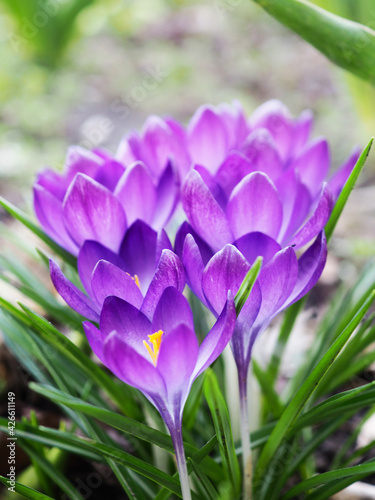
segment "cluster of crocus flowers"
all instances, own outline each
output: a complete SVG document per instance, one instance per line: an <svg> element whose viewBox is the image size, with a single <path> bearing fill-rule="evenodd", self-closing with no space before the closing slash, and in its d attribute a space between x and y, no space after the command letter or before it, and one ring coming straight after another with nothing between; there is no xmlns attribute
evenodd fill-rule
<svg viewBox="0 0 375 500"><path fill-rule="evenodd" d="M246 402L246 380L254 342L277 314L306 294L318 280L324 267L327 253L324 228L337 198L360 153L355 150L345 164L328 180L330 161L328 143L322 138L309 140L313 117L307 111L295 120L279 101L271 101L258 108L248 120L239 105L199 108L186 128L173 119L149 118L140 134L134 132L124 138L115 156L101 150L91 152L78 148L70 148L62 175L47 169L40 173L34 186L35 211L46 232L62 246L76 256L78 271L85 293L68 280L55 262L51 261L51 278L58 292L72 308L94 323L84 322L84 330L94 353L120 379L142 391L161 413L174 442L184 498L191 498L181 437L182 411L193 381L218 357L229 341L237 364L242 405ZM186 284L218 320L199 347L195 334L191 309L183 293ZM257 281L237 318L233 299L252 264L261 255L263 264Z"/></svg>

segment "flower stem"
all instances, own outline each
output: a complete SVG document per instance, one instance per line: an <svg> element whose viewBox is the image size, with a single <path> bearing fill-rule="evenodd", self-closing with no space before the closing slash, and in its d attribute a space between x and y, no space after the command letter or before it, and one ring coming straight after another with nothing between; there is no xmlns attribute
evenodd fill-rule
<svg viewBox="0 0 375 500"><path fill-rule="evenodd" d="M183 444L182 431L182 427L181 422L169 427L169 428L175 451L177 466L179 474L182 494L183 500L191 500L191 494L185 454Z"/></svg>
<svg viewBox="0 0 375 500"><path fill-rule="evenodd" d="M252 464L251 447L249 425L248 403L247 394L247 378L248 370L240 370L239 375L240 412L240 424L241 436L242 452L243 474L243 500L251 500L252 496Z"/></svg>

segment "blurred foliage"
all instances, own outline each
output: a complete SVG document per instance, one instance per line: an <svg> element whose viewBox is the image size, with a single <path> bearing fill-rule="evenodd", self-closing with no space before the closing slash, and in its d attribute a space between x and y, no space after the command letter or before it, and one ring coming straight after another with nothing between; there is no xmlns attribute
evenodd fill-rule
<svg viewBox="0 0 375 500"><path fill-rule="evenodd" d="M375 30L375 0L313 0L314 3L336 14L346 18L363 24ZM374 105L375 99L375 89L369 83L362 80L353 75L348 74L347 79L359 113L369 133L374 135L375 131L375 109Z"/></svg>
<svg viewBox="0 0 375 500"><path fill-rule="evenodd" d="M30 52L38 63L40 62L49 66L53 66L58 63L69 40L73 32L75 21L80 12L88 6L92 4L95 0L27 0L26 2L22 0L1 0L11 14L17 27L15 31L10 33L9 40L15 52L22 51Z"/></svg>

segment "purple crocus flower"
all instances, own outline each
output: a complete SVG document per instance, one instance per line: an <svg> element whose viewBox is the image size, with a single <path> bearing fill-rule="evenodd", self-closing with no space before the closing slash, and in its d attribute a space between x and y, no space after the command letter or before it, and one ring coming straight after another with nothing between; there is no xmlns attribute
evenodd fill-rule
<svg viewBox="0 0 375 500"><path fill-rule="evenodd" d="M248 298L238 316L231 344L237 368L240 395L242 455L244 475L244 491L250 491L250 475L245 473L251 466L251 454L249 440L249 420L247 398L247 378L254 344L259 335L265 330L273 318L283 310L304 296L317 282L324 268L327 252L324 230L317 237L314 243L297 259L294 248L290 246L283 248L272 238L260 232L249 233L236 242L236 246L228 243L211 257L212 252L204 241L192 231L187 233L189 226L185 223L177 236L176 243L181 252L188 284L201 301L217 316L220 312L228 290L235 294L257 256L263 256L263 266ZM184 233L186 235L181 251L181 243Z"/></svg>
<svg viewBox="0 0 375 500"><path fill-rule="evenodd" d="M239 246L228 244L210 258L207 249L198 237L187 233L182 250L182 260L185 268L187 281L190 287L201 301L217 316L222 309L228 289L235 294L257 256L263 257L263 267L248 299L238 317L232 343L233 353L241 376L247 373L254 343L259 334L266 329L272 319L281 311L304 296L315 284L323 271L327 254L325 235L323 230L313 243L298 259L293 247L281 248L276 241L259 232L249 233Z"/></svg>
<svg viewBox="0 0 375 500"><path fill-rule="evenodd" d="M193 382L221 353L229 341L232 335L236 317L234 302L229 293L217 321L200 346L195 335L192 312L186 299L176 288L170 287L164 290L151 317L147 317L138 307L118 297L110 296L105 299L100 317L100 330L88 322L84 322L84 329L91 347L100 360L119 378L126 383L140 390L159 411L169 430L173 441L184 499L191 498L182 438L182 415L184 406Z"/></svg>
<svg viewBox="0 0 375 500"><path fill-rule="evenodd" d="M327 222L332 210L333 205L358 158L357 148L348 160L327 185L325 181L329 165L329 157L327 143L321 138L307 144L288 165L283 164L274 142L268 131L264 129L257 129L247 138L247 153L232 153L224 162L214 177L207 169L198 165L188 173L182 189L182 203L189 222L198 235L208 244L213 251L217 251L227 244L237 242L247 234L253 232L261 232L277 241L282 246L291 244L300 249L318 235Z"/></svg>
<svg viewBox="0 0 375 500"><path fill-rule="evenodd" d="M164 229L157 233L145 223L138 219L128 230L120 247L119 253L114 252L96 241L88 240L81 247L78 257L78 270L81 281L87 293L85 294L66 278L59 267L54 261L50 262L51 277L56 289L69 306L88 319L98 322L105 298L111 295L117 296L138 308L148 317L152 317L153 312L164 290L168 287L172 286L182 292L185 285L185 276L183 267L179 258L171 249L171 245Z"/></svg>
<svg viewBox="0 0 375 500"><path fill-rule="evenodd" d="M166 163L157 179L146 164L140 161L125 165L100 150L91 152L79 147L71 147L68 152L63 173L59 174L49 169L40 172L34 185L34 206L37 217L47 234L63 247L76 256L85 240L97 241L117 253L127 229L135 220L141 219L157 230L165 226L173 212L179 197L179 180L172 163Z"/></svg>

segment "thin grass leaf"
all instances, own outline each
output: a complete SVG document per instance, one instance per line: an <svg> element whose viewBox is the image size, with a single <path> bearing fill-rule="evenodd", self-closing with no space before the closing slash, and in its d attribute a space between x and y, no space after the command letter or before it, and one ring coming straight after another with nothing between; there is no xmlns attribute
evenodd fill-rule
<svg viewBox="0 0 375 500"><path fill-rule="evenodd" d="M215 489L212 484L209 480L202 472L199 466L189 457L188 461L197 480L196 484L199 488L199 493L201 498L204 498L210 500L217 500L218 495Z"/></svg>
<svg viewBox="0 0 375 500"><path fill-rule="evenodd" d="M45 234L43 230L39 227L21 210L0 196L0 206L7 212L16 219L29 229L45 243L58 255L67 263L76 268L77 263L76 258L56 243L50 237Z"/></svg>
<svg viewBox="0 0 375 500"><path fill-rule="evenodd" d="M336 454L332 463L331 469L333 470L342 467L344 464L343 460L348 451L353 446L357 439L360 432L361 432L362 428L365 423L375 412L375 405L369 409L358 424L357 424L355 429L349 436L342 445L339 450Z"/></svg>
<svg viewBox="0 0 375 500"><path fill-rule="evenodd" d="M191 457L198 466L205 457L213 450L217 443L217 439L216 434L195 454ZM163 488L158 493L153 500L168 500L172 494L167 489ZM192 470L191 465L189 461L189 456L188 459L187 465L188 469L188 473L190 474ZM222 477L221 470L218 479L217 477L215 482L219 482ZM178 473L174 473L173 477L178 478Z"/></svg>
<svg viewBox="0 0 375 500"><path fill-rule="evenodd" d="M296 33L320 51L333 62L339 66L375 84L375 32L367 27L328 12L304 0L253 0L267 12L281 23Z"/></svg>
<svg viewBox="0 0 375 500"><path fill-rule="evenodd" d="M18 443L30 457L33 462L37 463L41 470L49 477L53 480L53 482L59 486L59 488L67 494L71 500L84 500L84 498L78 491L64 476L60 471L53 466L50 462L40 455L34 450L32 446L28 445L25 441L19 439Z"/></svg>
<svg viewBox="0 0 375 500"><path fill-rule="evenodd" d="M352 321L345 329L328 350L300 388L283 413L275 427L262 452L259 458L255 472L255 487L259 489L266 483L266 479L268 466L279 446L293 425L304 406L316 389L320 381L330 366L334 361L366 313L373 301L375 296L375 292L372 292L367 299Z"/></svg>
<svg viewBox="0 0 375 500"><path fill-rule="evenodd" d="M333 417L341 414L346 411L350 411L353 409L359 409L367 405L372 401L375 402L375 382L335 395L331 397L309 410L297 419L294 425L291 429L291 434L305 427L316 425Z"/></svg>
<svg viewBox="0 0 375 500"><path fill-rule="evenodd" d="M374 138L372 137L360 156L347 181L341 192L330 217L325 227L325 231L328 242L331 237L342 212L345 206L350 194L354 187L363 168L370 151ZM375 53L375 32L373 32L374 40L374 55ZM374 65L375 63L375 55L374 57ZM375 71L373 76L375 77ZM375 85L375 78L374 82Z"/></svg>
<svg viewBox="0 0 375 500"><path fill-rule="evenodd" d="M62 392L54 388L33 383L30 383L30 388L36 392L51 400L87 415L89 415L127 434L160 447L174 454L173 445L170 436L158 430L130 418L118 414L112 411L94 406L79 399ZM201 467L204 472L209 475L217 478L220 474L220 470L211 459L202 461ZM196 457L198 452L194 446L184 443L184 447L187 454Z"/></svg>
<svg viewBox="0 0 375 500"><path fill-rule="evenodd" d="M267 404L274 418L278 418L282 413L284 408L277 394L273 388L273 381L270 376L268 372L263 371L255 360L252 360L253 371L256 378L261 388L262 394L265 398Z"/></svg>
<svg viewBox="0 0 375 500"><path fill-rule="evenodd" d="M54 500L53 498L37 491L16 481L15 482L15 486L14 488L15 492L19 494L25 498L29 500ZM10 480L0 475L0 482L4 484L4 486L8 487L10 486L9 481Z"/></svg>
<svg viewBox="0 0 375 500"><path fill-rule="evenodd" d="M116 413L107 409L96 407L79 399L54 388L49 386L45 386L34 383L29 384L30 389L56 403L59 403L72 409L93 417L119 430L132 436L158 446L170 452L174 453L173 445L169 435L130 418Z"/></svg>
<svg viewBox="0 0 375 500"><path fill-rule="evenodd" d="M281 360L294 325L297 318L304 306L306 301L305 297L292 305L286 310L275 347L269 363L268 370L270 379L274 385L278 377Z"/></svg>
<svg viewBox="0 0 375 500"><path fill-rule="evenodd" d="M219 445L220 452L225 469L228 473L232 485L234 498L237 497L241 489L241 478L239 465L233 440L230 420L228 410L224 399L219 387L215 373L210 368L205 372L204 387L204 394L210 409Z"/></svg>
<svg viewBox="0 0 375 500"><path fill-rule="evenodd" d="M319 474L306 480L301 482L286 493L286 494L281 497L281 500L288 500L296 498L296 495L309 490L313 488L339 479L357 476L365 477L375 472L375 463L365 463L360 465Z"/></svg>
<svg viewBox="0 0 375 500"><path fill-rule="evenodd" d="M179 497L181 497L181 493L179 481L152 465L116 447L91 439L79 437L68 433L42 427L36 428L26 424L18 423L17 430L17 436L20 444L23 439L27 440L36 441L46 445L55 447L79 454L89 459L101 462L106 462L108 458L119 464L127 467L156 483L168 489ZM7 420L0 417L0 431L6 432L7 426ZM193 498L200 499L193 492Z"/></svg>
<svg viewBox="0 0 375 500"><path fill-rule="evenodd" d="M263 258L258 256L257 258L249 270L244 279L234 299L235 302L237 317L248 298L258 276L262 266Z"/></svg>
<svg viewBox="0 0 375 500"><path fill-rule="evenodd" d="M22 308L33 321L35 327L39 329L41 335L50 341L55 348L66 356L70 361L74 365L82 371L86 373L90 380L102 387L125 414L139 418L139 409L135 404L132 395L134 392L124 384L117 384L114 380L79 349L65 336L58 330L49 323L49 322L26 306L21 304Z"/></svg>

